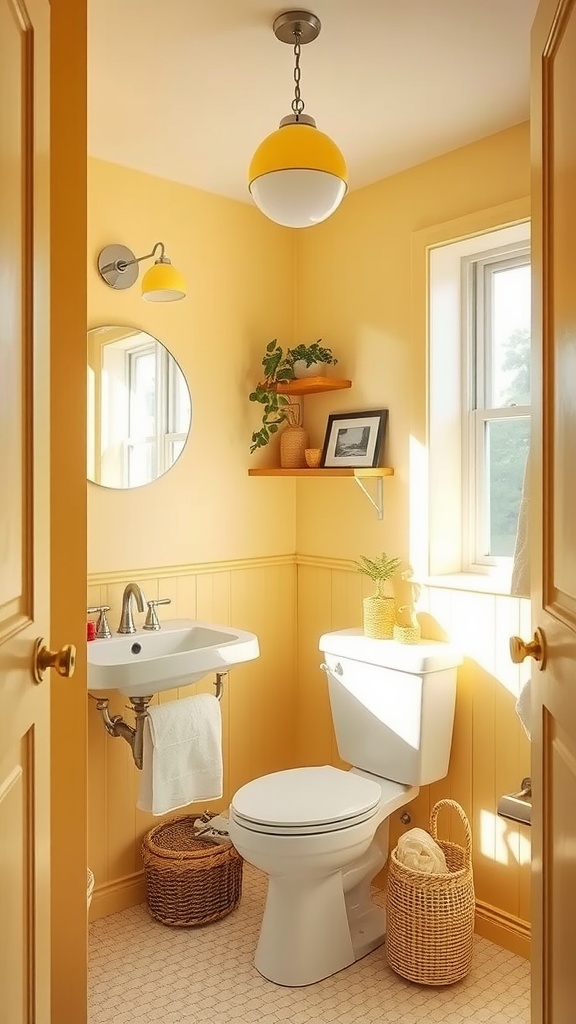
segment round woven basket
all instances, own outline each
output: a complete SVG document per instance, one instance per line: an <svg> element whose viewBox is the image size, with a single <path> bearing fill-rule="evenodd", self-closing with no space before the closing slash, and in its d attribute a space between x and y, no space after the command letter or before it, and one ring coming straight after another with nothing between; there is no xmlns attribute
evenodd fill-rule
<svg viewBox="0 0 576 1024"><path fill-rule="evenodd" d="M390 966L401 976L418 984L445 985L461 980L468 974L472 964L475 900L471 860L472 837L469 822L461 806L453 800L441 800L431 809L430 834L444 852L448 873L430 875L408 869L397 858L397 847L390 855L387 901L387 916L386 954ZM465 848L437 839L437 819L439 810L446 807L453 808L459 815L465 828Z"/></svg>
<svg viewBox="0 0 576 1024"><path fill-rule="evenodd" d="M195 926L215 921L231 912L238 905L242 890L242 858L230 841L215 843L198 835L194 828L195 816L183 816L168 820L152 829L144 838L141 849L146 883L148 909L152 917L169 926Z"/></svg>

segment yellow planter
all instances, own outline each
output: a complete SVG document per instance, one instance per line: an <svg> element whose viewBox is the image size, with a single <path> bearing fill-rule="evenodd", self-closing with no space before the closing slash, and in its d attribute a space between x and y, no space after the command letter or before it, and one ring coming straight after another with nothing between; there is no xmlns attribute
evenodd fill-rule
<svg viewBox="0 0 576 1024"><path fill-rule="evenodd" d="M414 644L419 642L421 638L421 631L419 625L404 625L396 623L393 628L393 638L400 643L410 644Z"/></svg>
<svg viewBox="0 0 576 1024"><path fill-rule="evenodd" d="M363 599L363 630L365 636L380 639L392 639L393 631L395 620L395 603L393 597L382 597L374 595Z"/></svg>

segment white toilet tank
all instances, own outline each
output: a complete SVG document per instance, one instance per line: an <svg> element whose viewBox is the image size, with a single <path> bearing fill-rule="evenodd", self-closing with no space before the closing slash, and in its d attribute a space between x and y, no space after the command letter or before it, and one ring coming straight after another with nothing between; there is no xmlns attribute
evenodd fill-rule
<svg viewBox="0 0 576 1024"><path fill-rule="evenodd" d="M347 629L323 634L318 645L324 654L332 713L339 754L351 765L392 781L414 785L424 785L445 777L448 770L452 737L456 691L457 666L462 663L462 656L448 643L424 641L411 645L365 637L360 629Z"/></svg>

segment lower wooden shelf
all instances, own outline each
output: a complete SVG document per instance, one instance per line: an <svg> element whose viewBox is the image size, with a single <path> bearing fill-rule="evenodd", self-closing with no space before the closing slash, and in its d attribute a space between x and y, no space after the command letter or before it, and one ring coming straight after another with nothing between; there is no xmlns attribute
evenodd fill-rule
<svg viewBox="0 0 576 1024"><path fill-rule="evenodd" d="M369 477L376 478L394 475L394 469L389 467L369 468L314 468L288 469L277 467L248 469L248 474L252 476L319 477L349 477L356 478Z"/></svg>
<svg viewBox="0 0 576 1024"><path fill-rule="evenodd" d="M276 467L256 468L247 470L250 476L271 477L326 478L354 478L375 509L379 520L383 519L383 478L393 476L395 470L389 467L367 468L316 468L288 469ZM363 481L371 479L375 481L375 498L369 492Z"/></svg>

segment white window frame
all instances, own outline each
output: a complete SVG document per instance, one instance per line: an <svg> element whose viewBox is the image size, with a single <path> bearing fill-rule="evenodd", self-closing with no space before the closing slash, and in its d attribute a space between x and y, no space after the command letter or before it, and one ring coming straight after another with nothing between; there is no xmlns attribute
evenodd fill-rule
<svg viewBox="0 0 576 1024"><path fill-rule="evenodd" d="M494 556L487 553L489 546L489 482L487 478L487 437L489 424L509 419L530 418L530 405L498 406L492 403L490 389L493 351L492 338L492 301L494 277L499 272L521 266L530 266L530 244L511 243L487 250L483 248L462 258L461 288L462 302L463 382L463 414L462 418L463 440L463 496L462 505L463 521L462 568L464 572L485 572L490 569L510 566L512 556Z"/></svg>
<svg viewBox="0 0 576 1024"><path fill-rule="evenodd" d="M416 291L422 287L425 298L416 307L415 324L421 323L428 338L426 436L426 454L419 448L417 427L412 445L410 535L411 562L428 581L505 593L509 592L511 559L505 559L506 565L477 563L469 554L466 504L469 500L466 481L468 455L462 425L467 412L466 397L467 365L463 343L464 305L462 278L462 259L472 255L482 258L496 251L523 251L530 246L530 224L527 214L521 215L529 203L520 201L505 208L514 211L511 221L497 220L500 207L417 233L414 243L413 285ZM425 260L425 273L421 273L419 260ZM427 504L428 516L422 515Z"/></svg>

